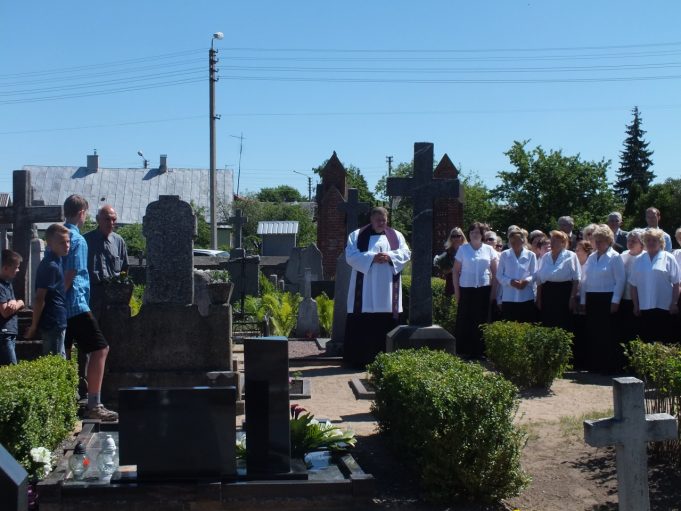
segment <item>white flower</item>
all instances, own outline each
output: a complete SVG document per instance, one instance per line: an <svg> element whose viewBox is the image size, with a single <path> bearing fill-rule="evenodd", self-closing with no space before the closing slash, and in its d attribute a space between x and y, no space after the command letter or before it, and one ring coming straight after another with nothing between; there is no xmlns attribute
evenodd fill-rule
<svg viewBox="0 0 681 511"><path fill-rule="evenodd" d="M30 453L32 458L34 462L44 464L49 466L52 460L52 456L50 451L43 447L39 447L31 449Z"/></svg>

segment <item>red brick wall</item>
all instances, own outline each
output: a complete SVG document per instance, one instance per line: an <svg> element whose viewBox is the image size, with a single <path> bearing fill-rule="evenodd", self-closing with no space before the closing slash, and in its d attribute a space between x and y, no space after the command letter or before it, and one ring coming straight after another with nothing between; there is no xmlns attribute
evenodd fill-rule
<svg viewBox="0 0 681 511"><path fill-rule="evenodd" d="M318 197L317 224L317 245L323 256L322 261L325 279L335 279L336 260L345 247L346 237L345 214L337 208L347 199L346 171L334 151L321 173L322 181Z"/></svg>
<svg viewBox="0 0 681 511"><path fill-rule="evenodd" d="M440 253L444 250L443 246L452 228L456 226L466 228L462 225L463 221L463 190L460 190L460 198L442 198L434 200L433 231L433 256ZM434 172L434 178L458 179L458 171L446 153L437 166Z"/></svg>

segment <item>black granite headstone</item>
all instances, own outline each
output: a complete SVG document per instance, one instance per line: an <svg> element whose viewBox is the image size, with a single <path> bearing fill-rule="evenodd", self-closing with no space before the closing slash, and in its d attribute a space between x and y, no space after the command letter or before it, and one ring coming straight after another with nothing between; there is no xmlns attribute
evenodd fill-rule
<svg viewBox="0 0 681 511"><path fill-rule="evenodd" d="M119 389L119 444L121 465L137 465L137 479L175 479L228 478L236 474L235 440L236 436L236 387L226 387L149 388L145 387Z"/></svg>
<svg viewBox="0 0 681 511"><path fill-rule="evenodd" d="M0 443L0 509L8 511L26 511L28 508L28 475L26 471Z"/></svg>
<svg viewBox="0 0 681 511"><path fill-rule="evenodd" d="M245 414L246 418L247 452L246 458L248 475L286 473L291 471L290 424L288 365L288 339L284 337L264 337L244 339L245 393L246 393Z"/></svg>

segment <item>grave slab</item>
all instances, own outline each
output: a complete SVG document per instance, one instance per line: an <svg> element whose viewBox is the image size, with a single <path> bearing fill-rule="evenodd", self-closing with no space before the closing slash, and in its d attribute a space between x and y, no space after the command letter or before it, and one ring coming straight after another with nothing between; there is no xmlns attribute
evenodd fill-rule
<svg viewBox="0 0 681 511"><path fill-rule="evenodd" d="M26 511L28 508L28 475L26 471L5 448L1 443L0 445L0 502L3 510L12 511Z"/></svg>

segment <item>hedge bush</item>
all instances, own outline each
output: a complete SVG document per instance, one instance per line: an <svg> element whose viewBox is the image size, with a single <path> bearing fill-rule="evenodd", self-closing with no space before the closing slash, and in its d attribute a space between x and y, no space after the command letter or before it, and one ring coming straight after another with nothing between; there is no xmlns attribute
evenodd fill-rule
<svg viewBox="0 0 681 511"><path fill-rule="evenodd" d="M681 345L667 345L659 343L648 344L637 339L625 345L625 354L628 359L630 368L644 381L646 390L646 407L648 413L668 413L676 416L681 420Z"/></svg>
<svg viewBox="0 0 681 511"><path fill-rule="evenodd" d="M78 381L76 356L69 362L58 356L45 356L32 361L22 361L17 365L0 367L0 442L26 468L30 467L30 449L36 447L45 447L52 451L67 437L72 433L77 419L77 393Z"/></svg>
<svg viewBox="0 0 681 511"><path fill-rule="evenodd" d="M560 377L569 367L573 334L559 328L549 328L534 324L500 321L481 326L485 343L487 357L503 375L521 388L540 387L550 388L555 378Z"/></svg>
<svg viewBox="0 0 681 511"><path fill-rule="evenodd" d="M486 372L478 364L468 364L445 352L422 349L418 350L401 350L387 354L380 354L368 368L371 380L376 389L376 398L371 408L378 421L380 431L385 435L398 455L412 464L418 473L427 499L442 502L450 502L456 499L469 498L485 501L494 501L518 495L530 480L520 467L520 455L525 442L525 435L513 422L519 402L516 387L498 374Z"/></svg>

